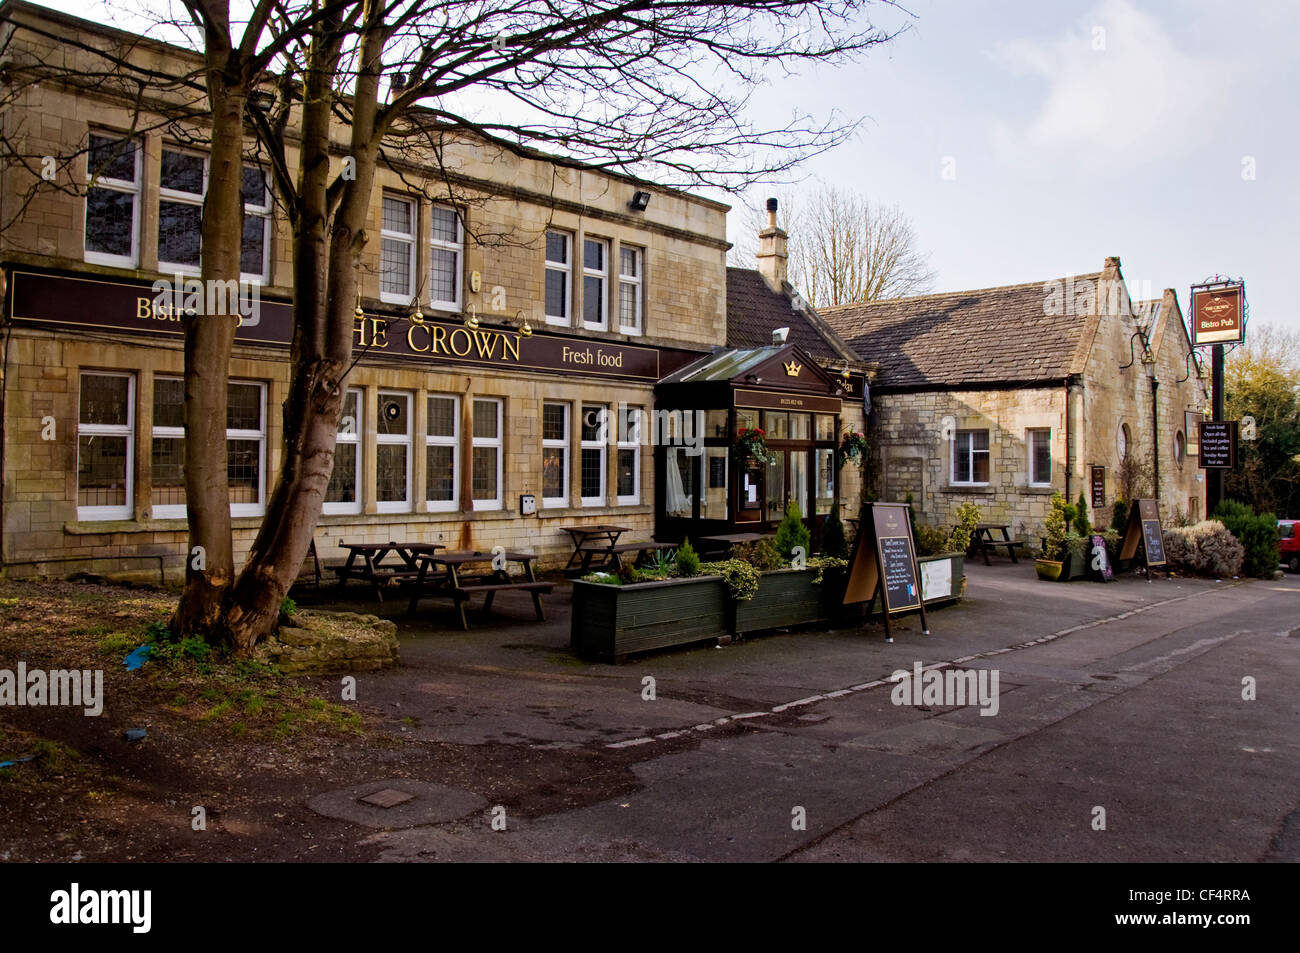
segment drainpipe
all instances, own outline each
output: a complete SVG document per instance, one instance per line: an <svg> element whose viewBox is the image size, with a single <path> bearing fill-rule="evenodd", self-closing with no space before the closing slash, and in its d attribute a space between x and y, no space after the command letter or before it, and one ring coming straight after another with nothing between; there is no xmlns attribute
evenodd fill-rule
<svg viewBox="0 0 1300 953"><path fill-rule="evenodd" d="M1079 463L1078 437L1081 432L1082 421L1083 387L1077 375L1066 379L1066 411L1065 418L1066 440L1065 497L1067 501L1072 500L1072 478Z"/></svg>
<svg viewBox="0 0 1300 953"><path fill-rule="evenodd" d="M1156 500L1160 500L1159 440L1158 435L1158 403L1157 396L1159 383L1153 372L1151 379L1152 409L1153 472L1154 496Z"/></svg>

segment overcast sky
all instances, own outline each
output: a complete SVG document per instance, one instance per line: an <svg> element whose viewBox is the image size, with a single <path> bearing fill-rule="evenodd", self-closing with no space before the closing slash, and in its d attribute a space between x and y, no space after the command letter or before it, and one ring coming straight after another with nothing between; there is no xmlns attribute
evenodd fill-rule
<svg viewBox="0 0 1300 953"><path fill-rule="evenodd" d="M805 164L804 174L904 208L937 273L935 290L956 290L1047 279L1100 270L1106 255L1120 255L1132 296L1142 299L1173 286L1186 312L1190 285L1216 273L1245 278L1252 317L1300 329L1300 314L1286 290L1300 250L1300 8L1296 0L982 0L904 0L915 19L885 8L877 18L879 26L911 25L906 33L853 67L781 78L754 99L780 117L796 109L824 116L831 109L866 120L855 141ZM99 0L47 0L47 5L93 19L105 18ZM732 239L748 226L740 208L732 216ZM761 204L761 188L748 198Z"/></svg>
<svg viewBox="0 0 1300 953"><path fill-rule="evenodd" d="M1300 328L1300 312L1287 289L1300 263L1300 5L1293 0L1213 2L987 0L983 2L909 0L913 26L907 33L852 70L806 76L780 87L773 106L814 105L868 116L856 143L808 162L806 172L830 184L859 190L870 198L903 206L938 272L935 291L980 288L1100 270L1105 256L1118 254L1133 297L1155 296L1172 286L1187 312L1190 285L1216 273L1245 278L1252 318ZM956 178L942 177L948 157ZM732 213L733 242L742 217Z"/></svg>

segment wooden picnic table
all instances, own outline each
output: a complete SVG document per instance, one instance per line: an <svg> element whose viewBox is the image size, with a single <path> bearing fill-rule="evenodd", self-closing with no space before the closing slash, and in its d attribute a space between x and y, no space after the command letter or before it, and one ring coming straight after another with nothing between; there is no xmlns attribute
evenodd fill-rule
<svg viewBox="0 0 1300 953"><path fill-rule="evenodd" d="M478 592L486 593L483 610L490 610L496 593L500 591L525 591L532 596L538 621L546 621L541 599L542 592L551 593L552 583L538 581L532 566L536 554L507 551L500 553L478 551L462 552L422 553L416 555L419 567L408 606L408 614L415 613L420 599L430 596L450 596L455 602L462 630L469 630L465 607L471 595ZM513 581L505 567L497 568L497 556L502 556L501 563L515 562L523 565L523 581ZM489 571L466 575L461 572L464 567L488 564Z"/></svg>
<svg viewBox="0 0 1300 953"><path fill-rule="evenodd" d="M741 533L725 534L700 537L699 542L704 552L729 551L731 547L737 544L755 542L775 535L755 532L743 532Z"/></svg>
<svg viewBox="0 0 1300 953"><path fill-rule="evenodd" d="M340 547L349 551L348 558L344 565L333 569L338 575L337 590L341 591L349 578L356 578L371 583L378 601L383 601L381 584L413 580L419 575L420 568L417 562L418 556L430 554L446 547L441 544L416 542L402 543L391 541L387 543L371 543L349 544L340 542ZM397 558L396 564L391 560L385 563L390 554Z"/></svg>
<svg viewBox="0 0 1300 953"><path fill-rule="evenodd" d="M971 550L983 556L986 565L991 565L989 558L990 549L1006 548L1013 562L1018 563L1016 549L1023 545L1022 541L1012 539L1010 535L1010 528L1009 524L985 523L978 523L971 538ZM996 538L995 533L1001 533L1001 538Z"/></svg>
<svg viewBox="0 0 1300 953"><path fill-rule="evenodd" d="M619 537L625 532L629 532L631 528L608 524L593 524L595 525L561 527L570 537L575 549L564 569L570 570L582 559L583 572L588 570L591 558L590 547L607 550L617 545Z"/></svg>

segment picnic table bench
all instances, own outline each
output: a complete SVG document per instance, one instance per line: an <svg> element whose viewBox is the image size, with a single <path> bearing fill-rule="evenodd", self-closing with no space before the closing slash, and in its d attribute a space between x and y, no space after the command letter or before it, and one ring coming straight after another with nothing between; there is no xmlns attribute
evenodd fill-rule
<svg viewBox="0 0 1300 953"><path fill-rule="evenodd" d="M337 576L336 591L341 592L349 579L355 578L370 583L378 601L383 602L382 586L416 580L420 574L417 558L446 548L442 544L430 543L399 543L392 541L385 543L339 544L350 553L343 565L330 567ZM383 561L391 554L397 557L397 563Z"/></svg>
<svg viewBox="0 0 1300 953"><path fill-rule="evenodd" d="M739 533L700 537L698 541L700 545L702 554L726 553L730 551L731 547L737 544L756 542L765 538L771 538L775 534L767 534L755 532L743 532Z"/></svg>
<svg viewBox="0 0 1300 953"><path fill-rule="evenodd" d="M476 551L470 552L421 553L415 557L420 567L414 582L408 606L408 614L414 614L422 598L433 596L453 598L462 630L469 630L465 607L475 593L485 593L484 611L490 610L497 592L518 591L530 593L533 600L537 621L546 621L541 595L552 591L553 583L537 580L532 565L536 554L513 552L498 553ZM497 568L499 555L502 563L517 562L524 566L523 580L515 581L504 568ZM491 565L490 571L466 575L461 573L461 568L484 563Z"/></svg>
<svg viewBox="0 0 1300 953"><path fill-rule="evenodd" d="M970 551L974 554L982 555L986 565L990 565L989 551L1005 547L1013 563L1018 563L1017 549L1022 548L1026 545L1025 541L1010 537L1010 525L989 523L979 523L972 535ZM994 533L1001 533L1000 538L996 537Z"/></svg>
<svg viewBox="0 0 1300 953"><path fill-rule="evenodd" d="M650 558L650 554L677 548L678 544L649 541L608 544L586 543L577 549L582 555L582 562L576 573L585 574L590 571L593 558L599 554L607 557L596 569L618 569L622 564L622 555L634 552L638 554L634 561L633 566L643 566Z"/></svg>

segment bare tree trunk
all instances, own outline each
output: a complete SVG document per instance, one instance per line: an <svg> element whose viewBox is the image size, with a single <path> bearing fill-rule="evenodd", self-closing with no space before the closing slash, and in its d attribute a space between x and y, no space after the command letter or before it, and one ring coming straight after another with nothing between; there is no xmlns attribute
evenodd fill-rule
<svg viewBox="0 0 1300 953"><path fill-rule="evenodd" d="M207 314L203 311L185 317L185 402L186 454L184 470L189 541L185 588L171 625L181 635L200 635L212 642L224 640L222 607L234 577L227 467L227 377L238 314ZM218 69L209 68L208 85L213 127L209 177L203 212L201 278L205 289L214 282L240 278L242 222L242 164L243 118L246 90ZM215 62L209 46L209 65Z"/></svg>
<svg viewBox="0 0 1300 953"><path fill-rule="evenodd" d="M283 415L285 445L280 473L263 523L234 589L227 618L230 639L242 655L273 630L283 598L293 583L310 545L332 471L337 430L345 390L342 378L351 361L358 258L366 240L364 226L370 203L377 153L374 132L378 82L373 66L362 69L355 91L351 157L356 178L342 180L340 198L331 196L328 186L329 81L334 71L320 66L306 77L299 199L301 216L294 239L294 337L291 356L294 372ZM362 38L363 63L377 64L381 40L377 30Z"/></svg>

